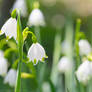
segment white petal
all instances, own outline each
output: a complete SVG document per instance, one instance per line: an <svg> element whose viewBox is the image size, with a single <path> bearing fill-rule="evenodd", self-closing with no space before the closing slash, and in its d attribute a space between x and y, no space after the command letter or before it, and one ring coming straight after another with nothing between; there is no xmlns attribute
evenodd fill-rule
<svg viewBox="0 0 92 92"><path fill-rule="evenodd" d="M86 61L82 63L79 67L76 73L77 78L79 81L80 82L84 84L87 84L91 77L92 73L91 65L89 61Z"/></svg>
<svg viewBox="0 0 92 92"><path fill-rule="evenodd" d="M51 92L50 84L48 82L44 82L42 86L42 92Z"/></svg>
<svg viewBox="0 0 92 92"><path fill-rule="evenodd" d="M70 61L68 57L65 56L61 58L58 64L58 69L59 71L64 73L71 70L73 65L72 61Z"/></svg>
<svg viewBox="0 0 92 92"><path fill-rule="evenodd" d="M10 83L8 84L12 87L14 87L16 83L17 74L16 70L12 69L10 69L6 77L5 77L4 81L5 85L6 83Z"/></svg>
<svg viewBox="0 0 92 92"><path fill-rule="evenodd" d="M88 41L86 40L80 40L79 43L79 47L80 55L88 55L91 51L91 47Z"/></svg>
<svg viewBox="0 0 92 92"><path fill-rule="evenodd" d="M8 68L8 64L7 60L3 57L0 57L0 74L1 76L5 76L7 72Z"/></svg>
<svg viewBox="0 0 92 92"><path fill-rule="evenodd" d="M0 57L4 57L4 55L3 51L0 50Z"/></svg>
<svg viewBox="0 0 92 92"><path fill-rule="evenodd" d="M28 54L28 58L31 59L29 60L34 62L35 58L38 63L39 59L41 62L43 57L44 59L46 56L45 55L45 51L43 47L38 43L33 43L31 47L29 49Z"/></svg>
<svg viewBox="0 0 92 92"><path fill-rule="evenodd" d="M6 36L9 36L9 38L14 37L15 40L17 36L17 22L15 18L9 18L5 23L1 29L2 32L5 33Z"/></svg>
<svg viewBox="0 0 92 92"><path fill-rule="evenodd" d="M26 17L28 15L27 10L26 4L25 0L16 0L13 6L12 10L15 10L13 9L18 8L20 10L21 16Z"/></svg>
<svg viewBox="0 0 92 92"><path fill-rule="evenodd" d="M42 13L39 9L34 9L30 15L29 17L28 24L30 27L31 25L38 26L44 26L45 24L44 17Z"/></svg>

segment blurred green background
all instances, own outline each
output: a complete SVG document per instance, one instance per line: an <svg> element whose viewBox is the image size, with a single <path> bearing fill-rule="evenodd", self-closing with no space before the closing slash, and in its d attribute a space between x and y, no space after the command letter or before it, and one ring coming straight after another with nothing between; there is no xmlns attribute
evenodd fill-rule
<svg viewBox="0 0 92 92"><path fill-rule="evenodd" d="M65 32L67 24L70 23L72 27L73 31L73 35L75 33L75 29L76 19L79 18L82 20L81 31L85 33L86 37L92 45L92 0L39 0L40 6L40 8L43 13L45 17L46 25L45 27L40 27L41 39L41 43L44 47L48 56L48 58L44 64L42 63L40 63L36 66L35 66L37 74L37 79L22 79L22 81L21 92L41 92L41 90L37 90L40 88L38 87L42 87L42 83L46 82L47 81L49 82L52 89L52 91L50 92L56 92L51 81L50 80L51 71L52 67L53 56L54 48L54 43L55 37L57 33L62 32L61 39L63 41L65 36ZM10 16L10 9L11 9L13 5L15 0L0 0L0 29L4 23ZM7 84L8 85L3 84L3 79L4 78L0 77L0 92L14 92L14 88L12 88ZM28 10L28 15L29 15L33 8L32 7L32 3L36 0L25 0ZM31 39L28 35L28 37L25 43L24 51L26 54L28 49L32 43ZM28 17L21 17L22 24L22 28L25 28L27 23ZM29 71L25 64L23 64L22 67L22 71L29 72ZM12 62L12 59L14 62L14 57L10 55L10 59L8 55L9 62ZM2 47L3 50L6 50L7 47L8 49L7 44L4 48ZM30 27L30 28L34 33L34 27ZM2 36L1 38L0 36L0 40L4 37ZM40 67L40 66L44 66L45 67ZM26 43L27 41L27 45Z"/></svg>

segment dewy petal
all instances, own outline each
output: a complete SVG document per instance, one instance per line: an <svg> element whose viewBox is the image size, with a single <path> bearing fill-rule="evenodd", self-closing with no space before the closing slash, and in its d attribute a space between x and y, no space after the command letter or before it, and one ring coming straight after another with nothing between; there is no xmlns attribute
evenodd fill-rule
<svg viewBox="0 0 92 92"><path fill-rule="evenodd" d="M42 61L42 59L46 57L44 48L38 43L33 43L31 47L29 48L28 55L29 60L34 62L35 59L37 63L39 60Z"/></svg>
<svg viewBox="0 0 92 92"><path fill-rule="evenodd" d="M44 26L45 24L44 16L43 16L42 12L38 9L34 9L30 15L29 17L28 24L30 27L31 25L38 26Z"/></svg>
<svg viewBox="0 0 92 92"><path fill-rule="evenodd" d="M0 74L1 76L5 76L7 72L8 68L8 64L7 60L3 57L0 57Z"/></svg>
<svg viewBox="0 0 92 92"><path fill-rule="evenodd" d="M15 37L14 38L16 41L17 33L17 22L15 18L9 18L5 23L1 29L2 33L5 33L6 36L9 36L9 38Z"/></svg>
<svg viewBox="0 0 92 92"><path fill-rule="evenodd" d="M20 10L21 16L26 17L28 15L27 10L26 4L25 0L16 0L13 6L12 10L15 10L13 9L18 8Z"/></svg>
<svg viewBox="0 0 92 92"><path fill-rule="evenodd" d="M4 80L5 85L6 83L10 83L8 84L12 87L14 87L16 83L17 74L17 71L13 69L10 69L8 73L7 74L7 75Z"/></svg>

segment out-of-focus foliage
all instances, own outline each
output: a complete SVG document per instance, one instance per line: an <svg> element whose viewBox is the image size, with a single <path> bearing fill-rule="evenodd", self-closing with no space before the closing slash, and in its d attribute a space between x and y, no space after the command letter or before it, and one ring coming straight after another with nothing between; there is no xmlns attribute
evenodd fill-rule
<svg viewBox="0 0 92 92"><path fill-rule="evenodd" d="M29 64L22 63L22 72L32 73L37 77L25 79L22 78L21 81L22 81L21 86L21 92L45 92L44 89L46 90L50 88L51 92L91 92L91 91L79 91L77 87L75 91L75 87L74 86L72 82L71 84L71 81L76 82L73 80L76 80L75 75L72 75L72 73L75 74L74 71L73 67L72 69L73 71L69 74L58 74L57 68L56 66L60 58L65 55L69 56L70 60L75 62L73 63L76 64L75 61L77 61L76 58L75 45L75 41L76 31L75 33L76 25L76 19L79 18L82 20L82 21L79 34L82 35L81 38L78 39L78 41L82 38L88 39L89 42L92 46L92 0L38 0L40 4L40 9L43 13L45 18L46 24L46 26L44 27L39 27L40 31L40 33L41 43L45 50L46 50L46 54L48 55L48 59L46 59L45 63L40 62L35 66L34 67L31 63ZM0 36L0 50L2 50L4 51L5 59L6 57L9 63L9 69L7 70L11 69L12 64L18 59L17 53L18 54L17 48L17 44L15 40L13 38L8 41L5 42L5 35L1 35L3 36ZM11 9L13 5L15 0L0 0L0 27L2 27L2 26L6 20L10 17L10 9ZM28 15L25 17L21 17L22 28L24 29L26 26L28 22L28 18L33 9L33 2L37 0L25 0L25 4L27 5L27 9ZM30 33L24 43L23 52L24 50L24 55L23 57L25 61L23 62L27 61L26 55L30 46L32 45L32 40L30 35ZM14 92L14 88L9 86L8 84L4 84L3 81L3 79L0 75L0 92ZM66 51L66 53L61 53L63 52L62 48L63 48L61 44L66 40L69 41L69 52ZM30 29L34 34L35 32L35 27L31 25ZM79 89L85 89L85 86L80 86L83 87ZM70 91L70 89L64 87L68 87L71 88L72 91ZM89 88L91 90L91 87L89 86L86 87ZM53 66L53 61L55 61L55 63ZM59 75L58 77L54 75ZM86 57L82 58L85 59L85 58ZM67 82L65 81L66 79L67 81ZM54 71L51 70L53 69ZM64 77L67 76L69 77ZM55 80L53 79L56 78ZM67 91L64 90L66 89ZM7 5L6 3L7 1ZM60 45L59 43L60 41Z"/></svg>

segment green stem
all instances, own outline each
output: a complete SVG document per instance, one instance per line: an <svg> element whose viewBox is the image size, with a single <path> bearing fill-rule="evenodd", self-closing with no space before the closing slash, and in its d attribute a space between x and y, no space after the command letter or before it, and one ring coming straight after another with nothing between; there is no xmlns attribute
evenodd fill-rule
<svg viewBox="0 0 92 92"><path fill-rule="evenodd" d="M77 63L76 68L77 69L80 64L79 49L78 42L80 38L79 39L79 34L80 30L81 20L79 18L77 21L76 28L75 33L76 31L75 36L75 47L76 55L76 59Z"/></svg>
<svg viewBox="0 0 92 92"><path fill-rule="evenodd" d="M41 43L40 29L39 26L36 26L34 30L36 36L39 43Z"/></svg>
<svg viewBox="0 0 92 92"><path fill-rule="evenodd" d="M68 58L69 58L71 63L73 63L73 48L72 50L73 46L73 22L69 20L68 21L66 25L65 39L65 40L69 45L68 52L66 49L65 54ZM64 92L76 92L74 78L74 67L71 68L73 69L65 73L65 89L66 91Z"/></svg>
<svg viewBox="0 0 92 92"><path fill-rule="evenodd" d="M75 36L75 46L76 58L76 68L74 69L77 69L79 67L80 63L79 48L78 43L80 38L79 35L81 23L81 20L79 18L77 21L76 28L75 33L76 31ZM76 78L77 86L77 90L78 92L82 92L81 87L82 89L82 86Z"/></svg>
<svg viewBox="0 0 92 92"><path fill-rule="evenodd" d="M57 65L60 57L61 51L61 33L57 32L55 37L54 48L53 61L52 70L51 75L51 79L52 83L56 86L58 75ZM57 29L57 31L58 31L58 30Z"/></svg>
<svg viewBox="0 0 92 92"><path fill-rule="evenodd" d="M20 15L18 11L18 13L17 26L17 35L18 43L18 47L19 59L18 68L17 77L15 89L15 92L20 92L21 86L21 65L23 57L23 43L22 30L21 26Z"/></svg>

